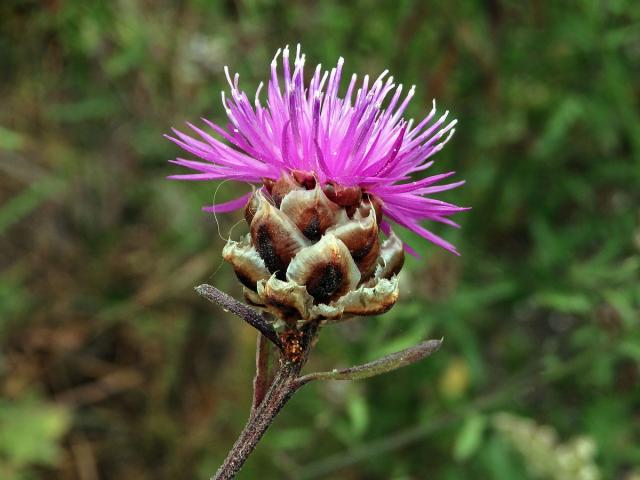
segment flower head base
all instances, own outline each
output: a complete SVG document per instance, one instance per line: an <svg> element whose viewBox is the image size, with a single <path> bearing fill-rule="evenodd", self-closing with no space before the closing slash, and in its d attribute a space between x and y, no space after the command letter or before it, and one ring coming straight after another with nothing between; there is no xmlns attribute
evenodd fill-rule
<svg viewBox="0 0 640 480"><path fill-rule="evenodd" d="M190 180L211 180L228 179L243 182L264 184L276 205L283 200L291 180L303 186L317 183L327 198L351 215L357 210L360 200L366 197L376 207L380 229L390 235L389 220L409 229L445 249L457 253L453 245L423 227L419 222L427 220L458 226L447 217L466 209L426 196L457 187L465 182L439 184L455 172L442 173L411 182L411 175L427 169L434 163L430 158L444 146L454 133L456 121L447 121L448 112L437 118L435 104L427 117L414 125L413 120L407 121L401 117L414 94L413 86L403 98L403 85L396 86L386 70L373 82L367 74L357 88L357 75L353 75L343 96L339 95L343 63L342 57L329 72L317 66L307 85L304 80L305 57L298 46L292 68L288 47L277 53L271 65L271 77L268 83L266 105L261 104L260 95L263 85L259 86L253 103L239 87L237 74L233 77L225 70L231 90L231 98L221 95L230 122L226 129L202 119L223 141L193 125L188 124L200 138L193 138L174 129L176 137L168 137L185 150L204 161L178 159L171 161L198 173L175 175L170 178ZM249 198L248 194L230 202L206 207L206 211L223 212L242 208ZM277 62L282 52L283 79L278 77Z"/></svg>
<svg viewBox="0 0 640 480"><path fill-rule="evenodd" d="M341 205L330 199L325 190L336 193L334 189L320 187L319 183L303 176L294 177L284 174L279 180L254 193L245 208L245 217L250 227L250 233L240 242L229 240L222 255L234 268L236 274L245 287L245 296L251 304L262 307L289 325L313 320L336 321L346 316L379 314L392 307L398 296L397 275L405 258L402 244L393 233L381 244L379 233L379 211L371 200L353 192L349 195L353 202L348 205Z"/></svg>

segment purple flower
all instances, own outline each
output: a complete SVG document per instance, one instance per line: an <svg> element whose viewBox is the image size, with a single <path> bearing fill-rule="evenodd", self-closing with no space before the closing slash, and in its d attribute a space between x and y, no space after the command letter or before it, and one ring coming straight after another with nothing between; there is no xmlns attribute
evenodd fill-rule
<svg viewBox="0 0 640 480"><path fill-rule="evenodd" d="M344 96L339 94L344 59L339 58L337 66L328 71L317 66L307 86L304 80L305 58L298 45L292 71L288 46L282 52L283 77L279 78L277 67L280 49L271 63L271 77L268 83L266 105L259 98L264 83L259 84L253 103L238 85L238 73L232 79L226 66L225 71L231 90L230 99L222 92L222 101L229 119L226 129L203 118L203 122L221 138L215 137L195 125L187 124L200 138L193 138L173 128L176 137L166 137L203 162L177 158L173 163L190 168L198 173L175 175L168 178L187 180L232 180L249 183L259 183L280 178L283 173L308 172L321 184L342 187L359 187L363 193L378 200L381 204L383 217L404 227L454 253L458 253L454 246L420 225L424 219L458 227L449 216L467 209L427 196L463 185L464 181L441 184L442 180L452 176L454 172L442 173L411 182L411 175L430 168L433 163L432 156L443 148L455 131L456 120L447 121L448 111L437 118L435 103L427 116L415 125L413 120L405 120L402 115L414 94L413 86L403 98L403 85L396 86L386 70L373 82L366 74L358 87L356 74L352 76ZM205 207L206 212L225 212L244 207L251 193L229 202ZM383 221L380 228L388 234L390 230L389 224Z"/></svg>

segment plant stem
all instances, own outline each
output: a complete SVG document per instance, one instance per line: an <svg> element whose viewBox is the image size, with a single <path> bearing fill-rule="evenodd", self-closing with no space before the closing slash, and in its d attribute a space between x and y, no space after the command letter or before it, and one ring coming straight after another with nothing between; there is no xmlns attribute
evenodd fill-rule
<svg viewBox="0 0 640 480"><path fill-rule="evenodd" d="M262 402L250 417L244 429L230 451L227 457L213 478L215 480L224 480L234 478L263 435L271 424L276 416L297 389L295 382L301 366L294 363L285 363L277 373L270 388Z"/></svg>
<svg viewBox="0 0 640 480"><path fill-rule="evenodd" d="M296 356L287 358L286 353L281 357L279 369L276 373L270 386L262 401L252 412L243 430L231 449L223 463L211 480L225 480L234 478L241 468L279 412L299 387L305 383L298 382L300 372L307 360L309 352L317 331L317 325L313 324L303 331L299 343L300 351L296 352Z"/></svg>
<svg viewBox="0 0 640 480"><path fill-rule="evenodd" d="M212 302L235 314L260 332L257 344L256 359L256 375L254 379L254 392L251 412L247 423L222 464L211 480L224 480L234 478L284 405L301 386L313 380L354 380L366 378L388 372L417 362L432 354L440 347L442 340L427 340L417 345L358 366L327 372L318 372L302 376L300 373L308 358L311 348L315 341L319 327L319 322L309 322L299 329L293 327L278 333L268 321L259 313L216 288L209 285L204 284L194 288L198 293ZM278 371L273 375L270 368L272 349L267 340L275 346L280 354Z"/></svg>

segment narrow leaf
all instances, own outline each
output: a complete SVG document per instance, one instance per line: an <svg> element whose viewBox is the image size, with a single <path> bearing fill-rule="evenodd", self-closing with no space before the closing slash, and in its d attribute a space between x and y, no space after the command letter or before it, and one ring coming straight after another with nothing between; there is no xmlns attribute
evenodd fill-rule
<svg viewBox="0 0 640 480"><path fill-rule="evenodd" d="M253 401L251 410L251 414L253 414L262 401L272 382L274 377L276 368L277 356L272 344L265 336L259 333L257 338L256 359L256 372L253 383L254 392L253 393Z"/></svg>
<svg viewBox="0 0 640 480"><path fill-rule="evenodd" d="M367 378L389 372L417 362L437 351L442 343L442 340L428 340L415 346L394 353L377 360L361 365L343 369L338 369L328 372L319 372L306 375L299 379L299 383L305 383L312 380L357 380Z"/></svg>
<svg viewBox="0 0 640 480"><path fill-rule="evenodd" d="M196 292L211 302L221 306L224 310L232 313L242 319L257 330L275 345L282 350L282 343L272 325L268 323L260 313L241 302L238 301L229 295L210 285L206 284L202 284L194 288Z"/></svg>

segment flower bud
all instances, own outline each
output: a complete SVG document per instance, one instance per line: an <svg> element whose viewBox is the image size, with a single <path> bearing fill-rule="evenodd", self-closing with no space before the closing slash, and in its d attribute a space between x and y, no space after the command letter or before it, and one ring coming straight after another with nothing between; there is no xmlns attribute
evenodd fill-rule
<svg viewBox="0 0 640 480"><path fill-rule="evenodd" d="M404 260L403 244L393 233L382 243L380 239L379 225L382 206L379 200L363 195L358 187L343 187L333 184L321 187L315 178L303 172L294 171L291 175L283 175L278 181L265 183L265 188L254 193L245 207L245 217L250 227L250 234L241 242L229 241L223 252L224 259L230 263L245 288L245 296L250 303L264 309L290 326L309 321L336 321L358 315L373 315L383 313L392 307L398 296L398 275Z"/></svg>

